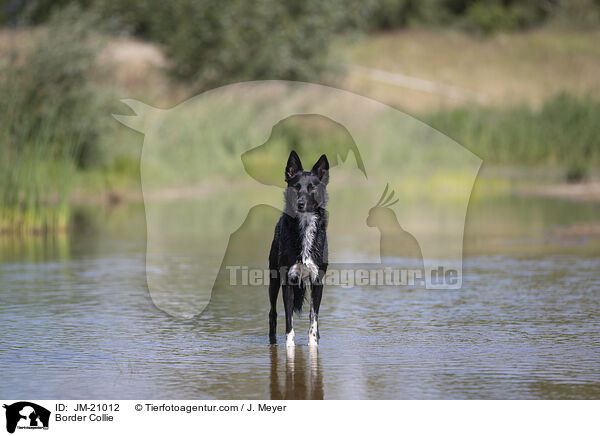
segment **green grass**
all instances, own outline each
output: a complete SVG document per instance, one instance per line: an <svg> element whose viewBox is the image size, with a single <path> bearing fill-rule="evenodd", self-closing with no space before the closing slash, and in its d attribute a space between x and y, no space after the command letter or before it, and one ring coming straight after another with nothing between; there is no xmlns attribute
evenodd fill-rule
<svg viewBox="0 0 600 436"><path fill-rule="evenodd" d="M600 102L587 98L578 98L563 94L550 99L540 109L532 109L524 105L510 108L464 107L442 110L420 116L423 121L452 138L482 158L487 166L537 168L563 172L564 180L578 181L586 177L590 170L600 165ZM139 149L138 135L119 135L123 141L110 160L111 164L103 167L78 168L72 154L68 153L60 160L50 135L39 135L33 143L25 145L19 154L5 166L0 176L0 185L4 200L1 210L3 232L36 233L61 230L67 226L69 217L69 196L75 186L80 197L86 194L101 196L108 189L118 186L128 189L138 189L139 173L136 153ZM247 170L261 174L267 184L276 184L282 177L282 165L290 149L295 148L313 162L323 150L347 150L352 144L352 138L340 126L319 117L300 117L287 120L276 127L266 146L248 156ZM225 148L210 157L210 168L221 168L218 175L233 181L240 177L238 166L233 166L236 172L226 173L232 161L238 162L239 152L236 146L229 150ZM216 177L213 172L194 167L194 176ZM450 186L451 180L430 181L438 188ZM382 150L382 156L394 155L395 150ZM111 130L107 136L115 135Z"/></svg>
<svg viewBox="0 0 600 436"><path fill-rule="evenodd" d="M51 19L48 27L32 32L26 44L10 45L2 57L0 68L0 150L2 157L0 164L0 233L37 234L61 231L67 227L69 216L68 196L72 186L75 173L93 166L101 160L100 149L101 135L106 133L106 114L109 110L105 93L91 78L102 73L94 61L102 40L95 30L96 17L92 14L70 9Z"/></svg>
<svg viewBox="0 0 600 436"><path fill-rule="evenodd" d="M17 92L4 92L5 98L2 102L3 114L3 122L0 128L0 145L3 157L0 163L0 192L2 199L0 210L0 233L19 233L23 234L52 232L64 229L68 220L67 194L74 169L74 162L72 151L76 146L76 139L59 138L56 131L61 123L52 115L47 113L42 122L29 112L31 108L21 100Z"/></svg>
<svg viewBox="0 0 600 436"><path fill-rule="evenodd" d="M564 93L549 100L539 109L533 109L523 105L510 108L464 107L439 111L421 117L425 122L456 140L483 159L487 165L538 167L550 167L563 169L572 181L583 178L589 169L600 166L600 102L589 98L577 98Z"/></svg>

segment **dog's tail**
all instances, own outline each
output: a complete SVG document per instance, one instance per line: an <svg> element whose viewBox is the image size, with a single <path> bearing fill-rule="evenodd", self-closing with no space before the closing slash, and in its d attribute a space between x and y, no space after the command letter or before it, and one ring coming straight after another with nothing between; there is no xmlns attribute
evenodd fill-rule
<svg viewBox="0 0 600 436"><path fill-rule="evenodd" d="M294 295L293 308L294 312L299 314L302 312L302 308L306 293L306 286L305 282L301 279L299 286L295 288Z"/></svg>

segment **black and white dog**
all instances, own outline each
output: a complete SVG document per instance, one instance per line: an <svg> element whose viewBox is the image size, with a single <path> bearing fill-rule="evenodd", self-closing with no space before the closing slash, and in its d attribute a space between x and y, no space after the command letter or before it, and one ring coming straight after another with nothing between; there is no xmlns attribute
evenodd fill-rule
<svg viewBox="0 0 600 436"><path fill-rule="evenodd" d="M326 156L322 155L315 164L310 172L305 171L296 152L291 151L285 170L285 180L288 184L284 194L285 200L284 211L276 226L269 256L269 266L271 273L269 293L271 307L269 315L269 332L271 343L275 342L277 318L276 306L280 285L283 290L283 298L286 320L286 346L294 346L293 312L301 312L307 285L311 288L310 325L308 340L309 345L317 345L319 336L318 327L318 316L323 290L323 280L328 264L328 252L326 231L327 221L326 211L327 195L326 188L329 178L329 164Z"/></svg>

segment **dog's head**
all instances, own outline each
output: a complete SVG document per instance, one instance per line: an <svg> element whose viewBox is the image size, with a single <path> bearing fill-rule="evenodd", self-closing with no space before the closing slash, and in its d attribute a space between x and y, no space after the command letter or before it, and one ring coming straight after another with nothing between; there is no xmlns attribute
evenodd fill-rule
<svg viewBox="0 0 600 436"><path fill-rule="evenodd" d="M286 208L286 212L294 216L300 213L314 213L320 208L325 208L327 200L326 186L329 180L329 163L325 154L320 157L309 172L304 170L299 157L295 151L291 151L285 170L285 179L287 186L285 192Z"/></svg>

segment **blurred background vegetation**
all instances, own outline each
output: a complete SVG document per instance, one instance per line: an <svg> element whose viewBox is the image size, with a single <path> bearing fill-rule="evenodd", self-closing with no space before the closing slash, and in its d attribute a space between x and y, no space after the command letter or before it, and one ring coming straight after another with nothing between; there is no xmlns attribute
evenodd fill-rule
<svg viewBox="0 0 600 436"><path fill-rule="evenodd" d="M341 87L382 101L411 114L455 139L484 159L485 166L520 169L526 175L534 171L550 174L552 181L582 182L594 179L600 158L600 0L365 0L246 1L182 0L166 2L155 0L6 0L0 1L0 206L0 233L43 233L68 227L70 204L77 202L114 202L134 197L139 190L139 153L142 137L118 125L109 114L124 111L117 99L129 96L160 107L170 107L201 91L244 80L265 79L305 80ZM288 132L297 142L298 132Z"/></svg>

